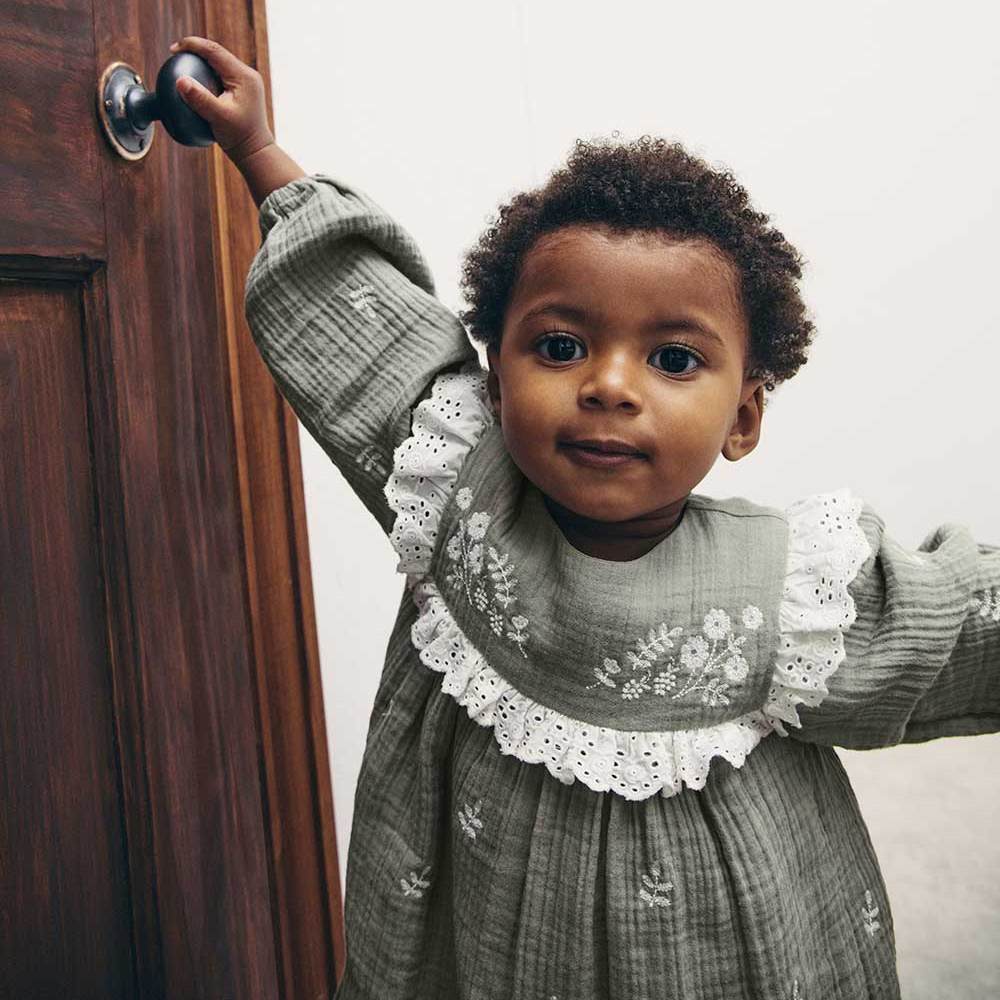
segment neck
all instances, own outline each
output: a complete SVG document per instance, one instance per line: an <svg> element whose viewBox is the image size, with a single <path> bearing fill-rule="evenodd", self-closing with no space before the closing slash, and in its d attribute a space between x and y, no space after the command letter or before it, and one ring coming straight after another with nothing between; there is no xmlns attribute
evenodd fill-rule
<svg viewBox="0 0 1000 1000"><path fill-rule="evenodd" d="M620 521L600 521L585 517L565 507L543 494L546 506L564 536L575 548L593 557L614 561L631 561L644 555L675 530L682 517L687 500L686 496L666 506L631 519Z"/></svg>

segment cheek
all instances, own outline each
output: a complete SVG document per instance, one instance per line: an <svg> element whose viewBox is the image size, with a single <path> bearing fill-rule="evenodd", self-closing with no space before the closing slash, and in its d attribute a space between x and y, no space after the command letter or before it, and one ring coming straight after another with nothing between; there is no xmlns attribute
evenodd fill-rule
<svg viewBox="0 0 1000 1000"><path fill-rule="evenodd" d="M728 398L721 390L709 392L707 386L698 386L699 391L673 392L668 399L661 397L657 402L652 420L665 455L690 458L708 454L718 454L730 426Z"/></svg>
<svg viewBox="0 0 1000 1000"><path fill-rule="evenodd" d="M528 373L511 373L514 377L506 379L502 385L500 424L507 450L522 472L536 483L545 478L545 471L553 462L553 451L559 430L566 428L567 414L572 414L572 399L567 399L550 380L532 378Z"/></svg>
<svg viewBox="0 0 1000 1000"><path fill-rule="evenodd" d="M502 410L505 421L510 420L513 425L532 425L552 418L554 413L564 409L567 401L564 397L566 389L558 380L545 379L528 365L515 363L506 368L507 374L501 385Z"/></svg>
<svg viewBox="0 0 1000 1000"><path fill-rule="evenodd" d="M503 435L509 451L516 457L541 450L551 440L556 422L551 397L535 396L523 391L507 393L502 397L501 420Z"/></svg>

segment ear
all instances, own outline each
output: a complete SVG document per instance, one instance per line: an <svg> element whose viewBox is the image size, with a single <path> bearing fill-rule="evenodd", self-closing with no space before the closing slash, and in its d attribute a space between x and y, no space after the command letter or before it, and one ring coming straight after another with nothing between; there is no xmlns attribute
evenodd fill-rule
<svg viewBox="0 0 1000 1000"><path fill-rule="evenodd" d="M501 411L500 389L498 376L499 366L499 357L497 353L492 347L487 347L487 356L489 371L487 378L487 388L490 401L495 416L499 419Z"/></svg>
<svg viewBox="0 0 1000 1000"><path fill-rule="evenodd" d="M749 378L745 380L741 395L741 402L734 421L721 452L727 460L735 462L751 452L759 441L764 404L764 380L759 378Z"/></svg>

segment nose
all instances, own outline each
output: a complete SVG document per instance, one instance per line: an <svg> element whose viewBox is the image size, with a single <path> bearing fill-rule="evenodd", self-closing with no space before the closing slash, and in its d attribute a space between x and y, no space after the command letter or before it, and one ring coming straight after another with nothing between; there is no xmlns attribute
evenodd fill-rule
<svg viewBox="0 0 1000 1000"><path fill-rule="evenodd" d="M579 403L585 408L621 408L636 412L642 409L641 393L639 387L642 373L636 370L635 362L622 351L600 357L594 354L590 362L581 369L584 375L579 387Z"/></svg>

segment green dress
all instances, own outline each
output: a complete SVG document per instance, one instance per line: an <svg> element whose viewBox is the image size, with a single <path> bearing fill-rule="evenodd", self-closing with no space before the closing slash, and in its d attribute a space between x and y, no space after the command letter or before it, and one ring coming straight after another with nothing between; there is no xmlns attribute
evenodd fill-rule
<svg viewBox="0 0 1000 1000"><path fill-rule="evenodd" d="M565 540L538 491L511 461L485 395L485 375L459 321L436 300L428 268L409 235L364 193L321 173L272 191L259 210L263 241L246 281L246 313L255 342L284 396L389 536L407 580L373 708L356 794L345 898L347 960L338 1000L762 1000L850 1000L899 997L891 914L882 876L846 773L832 747L866 748L1000 730L1000 549L977 544L961 526L944 525L913 552L893 542L878 515L844 489L805 498L786 510L692 494L677 529L641 558L621 563L587 556Z"/></svg>

